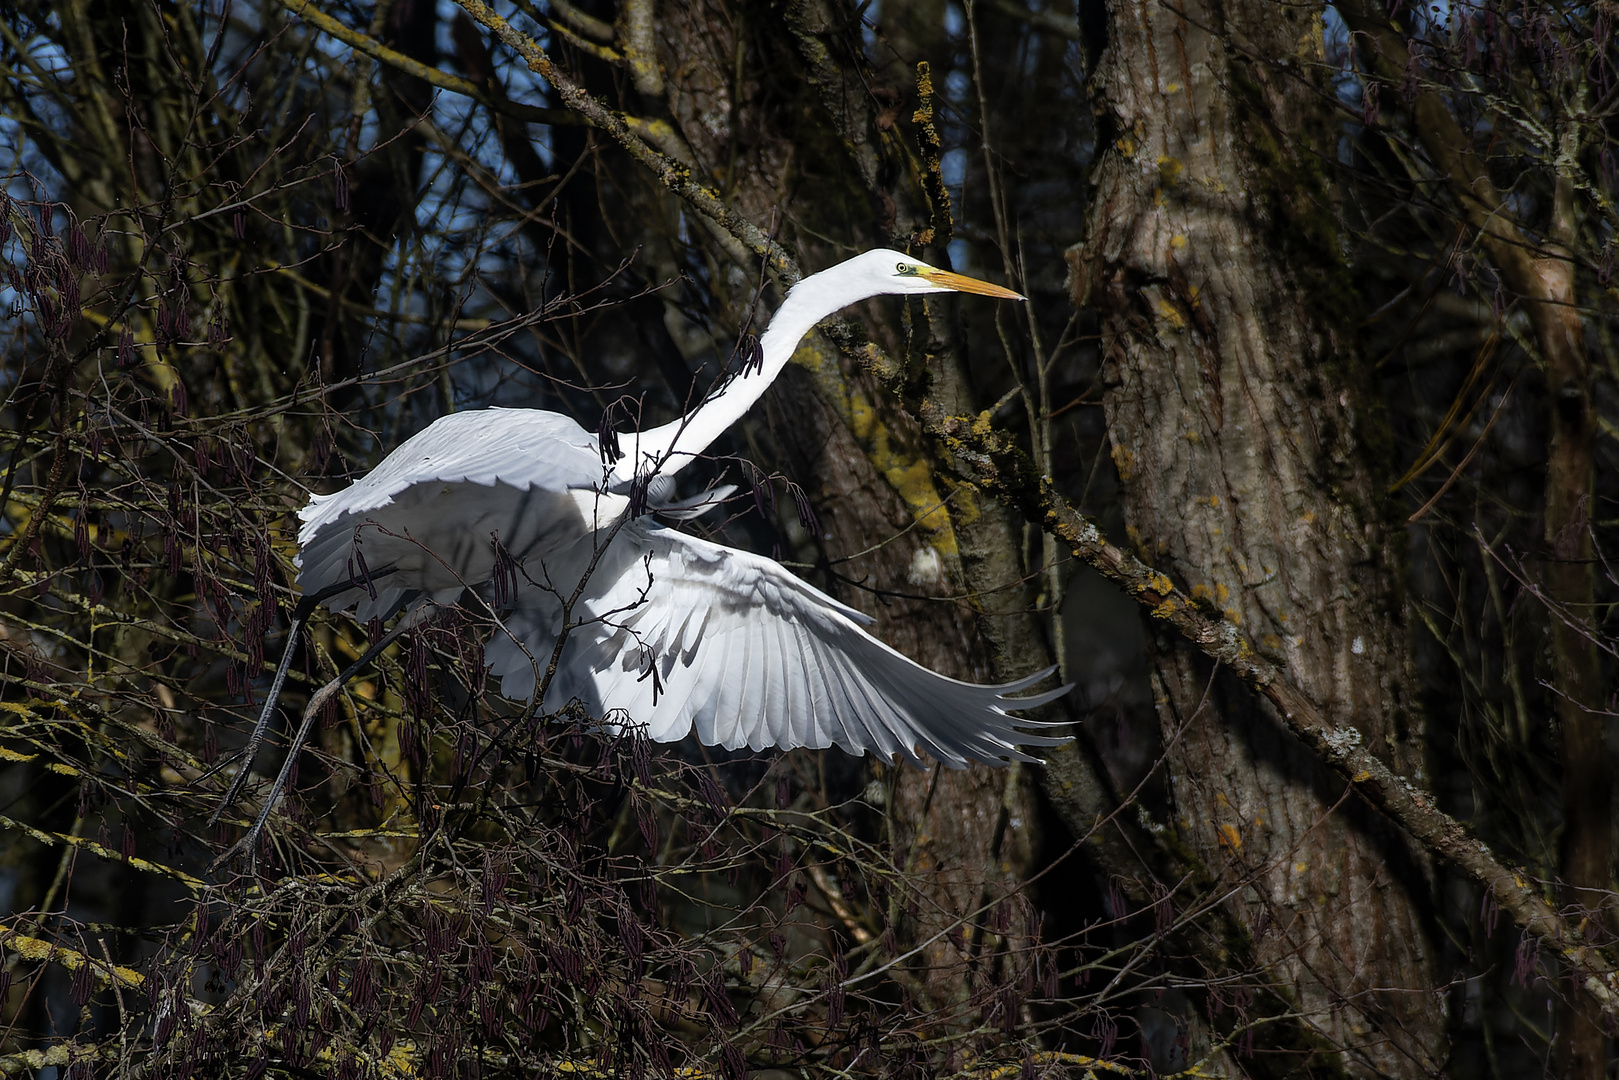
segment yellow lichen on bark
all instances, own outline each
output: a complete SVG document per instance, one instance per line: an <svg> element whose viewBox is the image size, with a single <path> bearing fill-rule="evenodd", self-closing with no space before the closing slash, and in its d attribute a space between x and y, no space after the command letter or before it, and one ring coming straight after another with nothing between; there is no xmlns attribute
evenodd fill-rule
<svg viewBox="0 0 1619 1080"><path fill-rule="evenodd" d="M887 480L903 501L919 527L927 534L929 543L941 556L954 557L958 550L948 507L928 459L901 451L873 402L845 378L836 349L822 335L810 334L793 354L793 362L808 372L815 381L823 399L838 413L874 468Z"/></svg>

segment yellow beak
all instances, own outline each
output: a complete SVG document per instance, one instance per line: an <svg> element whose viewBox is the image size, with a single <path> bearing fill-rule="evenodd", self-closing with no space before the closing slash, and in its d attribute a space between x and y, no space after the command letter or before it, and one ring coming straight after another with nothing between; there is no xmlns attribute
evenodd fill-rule
<svg viewBox="0 0 1619 1080"><path fill-rule="evenodd" d="M1024 301L1026 297L1009 289L952 272L929 267L917 267L918 274L932 284L957 291L1000 298Z"/></svg>

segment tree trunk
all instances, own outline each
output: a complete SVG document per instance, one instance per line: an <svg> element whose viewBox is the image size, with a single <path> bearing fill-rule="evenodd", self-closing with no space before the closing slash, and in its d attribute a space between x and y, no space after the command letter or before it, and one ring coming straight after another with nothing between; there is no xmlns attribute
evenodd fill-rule
<svg viewBox="0 0 1619 1080"><path fill-rule="evenodd" d="M1130 536L1143 555L1241 628L1259 648L1284 660L1292 677L1341 724L1350 725L1397 770L1420 778L1420 730L1406 678L1407 642L1401 607L1399 536L1384 519L1370 461L1382 432L1348 323L1351 295L1342 272L1329 194L1309 150L1287 141L1313 129L1331 155L1334 135L1310 113L1317 92L1303 82L1240 56L1291 57L1319 31L1314 12L1268 4L1166 6L1134 0L1112 0L1109 42L1096 78L1112 109L1111 145L1098 164L1089 240L1071 254L1079 300L1097 307L1103 332L1107 412ZM1417 899L1426 883L1403 838L1379 827L1253 697L1167 633L1154 641L1154 683L1179 831L1204 861L1243 885L1230 901L1257 944L1258 957L1327 1040L1354 1048L1347 1064L1354 1073L1405 1076L1428 1074L1444 1060L1445 1027Z"/></svg>

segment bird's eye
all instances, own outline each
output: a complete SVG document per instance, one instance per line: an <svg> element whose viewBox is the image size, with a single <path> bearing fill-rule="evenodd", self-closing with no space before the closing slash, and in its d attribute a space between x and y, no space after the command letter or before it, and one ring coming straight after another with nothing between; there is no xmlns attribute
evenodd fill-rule
<svg viewBox="0 0 1619 1080"><path fill-rule="evenodd" d="M897 274L904 276L915 276L918 272L916 266L911 264L899 263L896 267Z"/></svg>

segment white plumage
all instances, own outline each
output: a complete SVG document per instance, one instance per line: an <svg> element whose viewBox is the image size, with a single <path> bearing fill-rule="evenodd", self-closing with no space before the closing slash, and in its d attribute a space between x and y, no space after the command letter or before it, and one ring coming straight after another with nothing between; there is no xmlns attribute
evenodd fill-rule
<svg viewBox="0 0 1619 1080"><path fill-rule="evenodd" d="M1008 716L1008 710L1049 702L1069 688L1014 699L1050 672L996 687L967 684L932 673L865 633L866 617L805 583L771 560L686 535L632 512L632 495L666 517L694 517L726 492L675 503L671 478L748 410L786 365L799 341L815 323L850 303L878 294L960 291L1023 299L1011 291L928 266L896 251L873 251L805 279L790 291L760 342L760 363L738 374L681 421L617 435L624 453L604 455L597 437L567 417L539 410L495 409L446 415L400 446L364 478L334 495L315 495L300 513L300 603L291 638L317 601L366 621L405 613L394 634L473 587L502 609L505 630L487 645L486 657L507 698L529 699L550 663L567 607L570 625L544 705L555 710L574 698L609 723L634 722L659 741L677 740L694 730L703 742L728 748L829 747L918 761L918 749L949 765L1030 759L1016 747L1066 741L1017 730L1045 726ZM248 752L254 750L270 715L293 648L291 640ZM245 766L224 801L229 804L247 771Z"/></svg>
<svg viewBox="0 0 1619 1080"><path fill-rule="evenodd" d="M447 415L405 442L362 479L333 495L315 495L300 513L299 583L306 595L353 582L355 586L325 601L334 611L355 608L360 621L389 617L402 607L415 607L428 598L451 603L464 589L490 582L496 564L496 536L511 560L552 559L587 536L579 499L604 487L606 473L596 438L566 416L538 410L495 408Z"/></svg>
<svg viewBox="0 0 1619 1080"><path fill-rule="evenodd" d="M1028 758L1016 745L1055 745L1066 740L1020 733L1006 710L1037 705L1066 693L1066 688L1022 699L1007 696L1030 688L1048 673L1003 686L979 686L935 675L862 630L871 620L804 582L773 561L662 527L643 518L625 523L585 591L548 695L550 703L579 699L593 715L639 722L655 741L673 741L694 730L701 742L733 749L840 747L856 755L868 750L890 759L897 754L917 764L916 747L949 765ZM561 613L555 598L531 587L520 592L520 607L485 652L507 698L526 700L550 660Z"/></svg>

